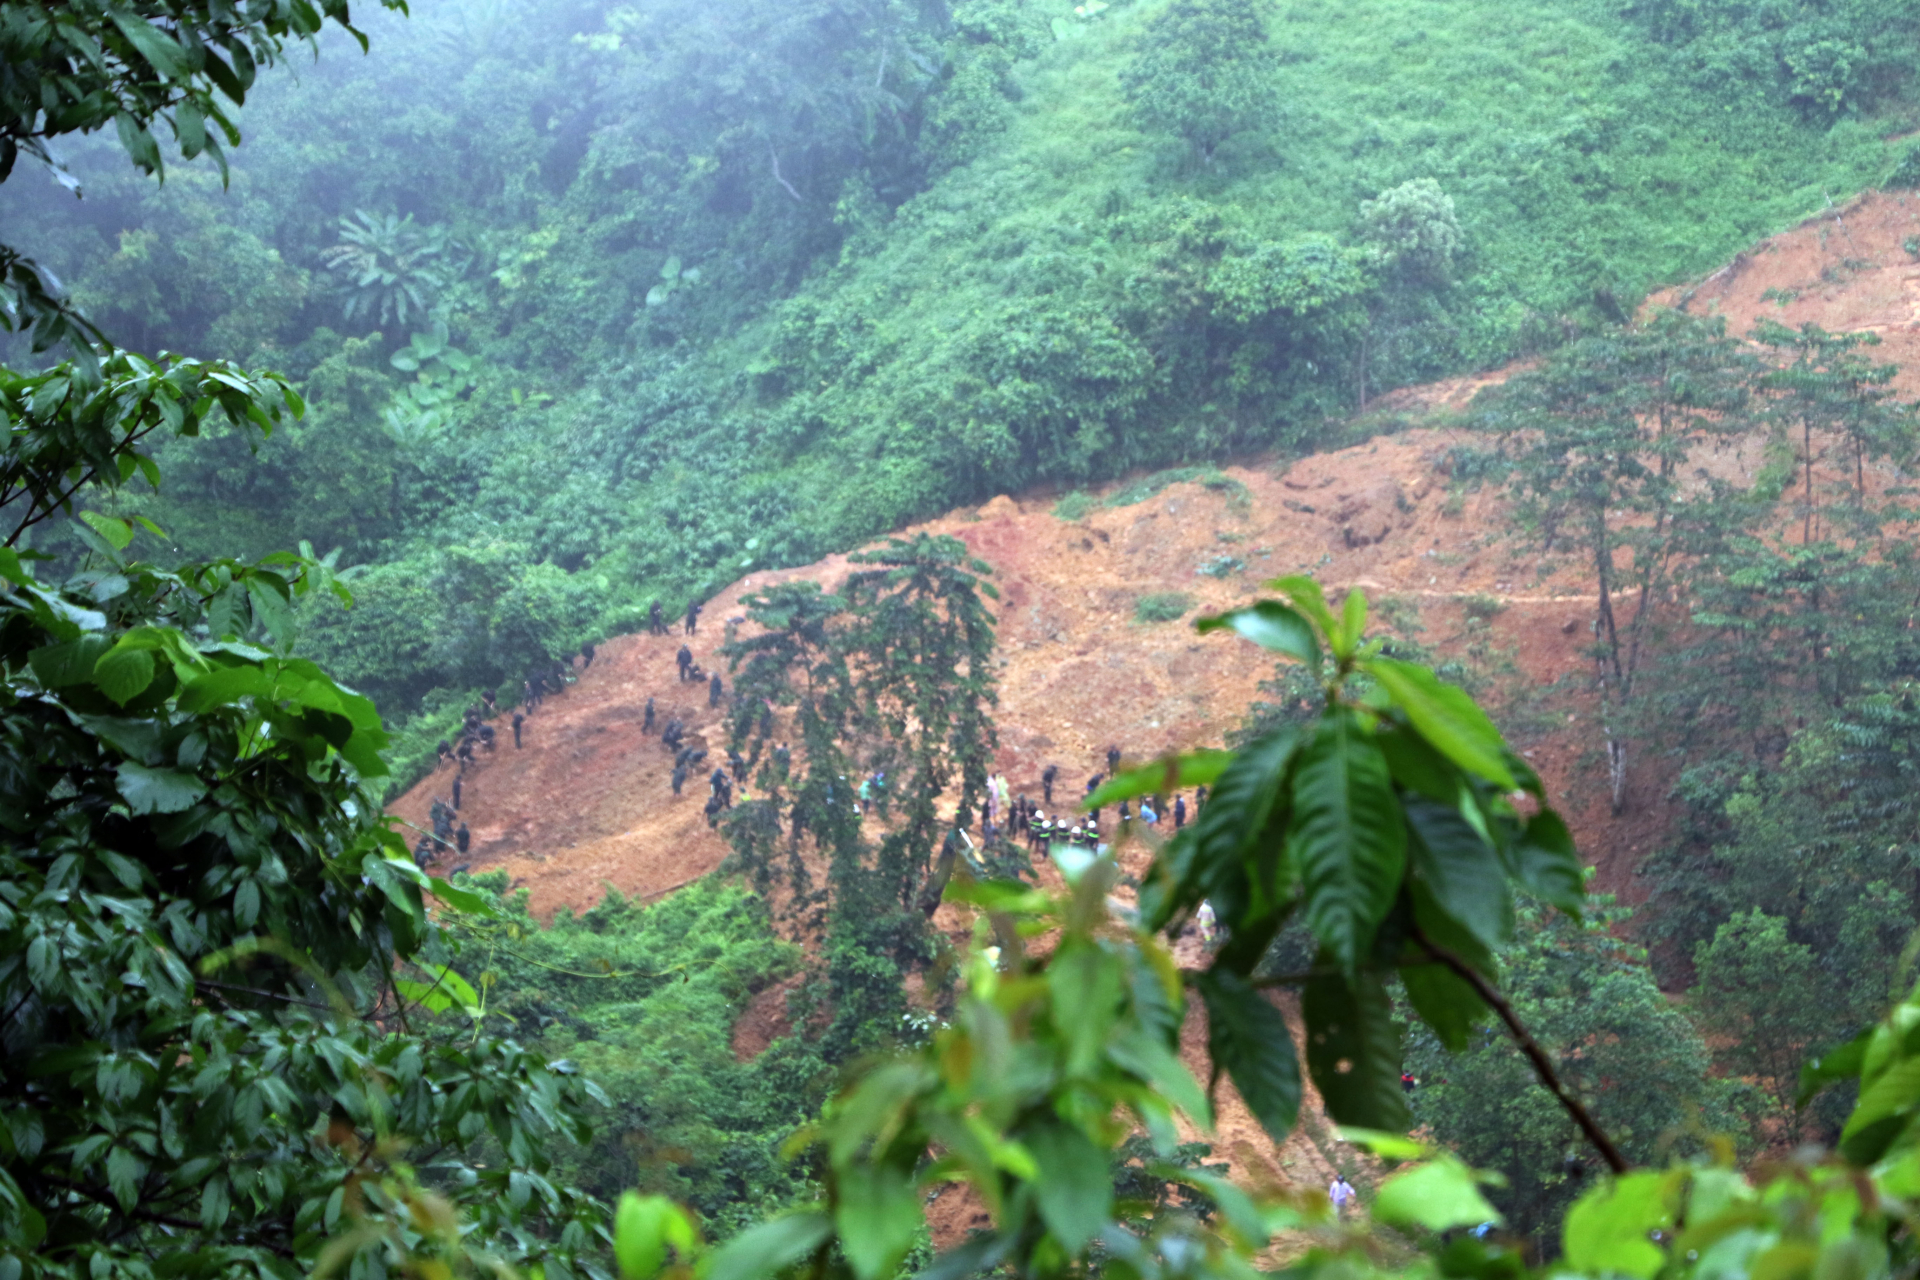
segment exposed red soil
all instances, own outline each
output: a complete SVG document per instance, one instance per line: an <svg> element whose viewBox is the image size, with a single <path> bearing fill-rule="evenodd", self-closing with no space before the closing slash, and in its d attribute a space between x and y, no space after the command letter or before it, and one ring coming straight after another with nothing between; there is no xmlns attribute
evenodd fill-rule
<svg viewBox="0 0 1920 1280"><path fill-rule="evenodd" d="M1668 289L1650 300L1656 305L1682 306L1691 313L1726 316L1729 332L1744 337L1761 318L1794 327L1813 322L1832 332L1872 332L1882 341L1873 358L1902 367L1895 384L1909 395L1920 393L1920 254L1906 249L1906 242L1920 235L1920 192L1871 192L1764 241L1697 285Z"/></svg>
<svg viewBox="0 0 1920 1280"><path fill-rule="evenodd" d="M1016 792L1039 798L1041 769L1060 764L1059 800L1075 797L1112 742L1132 760L1223 740L1275 668L1268 655L1230 636L1194 634L1190 618L1258 597L1262 579L1306 570L1334 588L1356 586L1443 653L1462 647L1470 615L1491 616L1486 635L1529 687L1585 677L1593 602L1576 574L1510 534L1505 503L1495 491L1456 492L1442 471L1448 451L1475 441L1466 431L1430 426L1287 464L1224 467L1234 489L1180 483L1141 503L1093 509L1071 522L1052 513L1058 495L1006 495L910 529L957 536L992 567L998 591L1000 767ZM719 867L727 848L702 819L705 783L695 775L679 799L669 794L670 757L640 729L643 704L654 696L660 722L680 713L710 747L723 747L718 712L707 709L705 689L675 682L679 627L671 637L623 636L608 641L578 683L531 715L521 751L504 732L500 749L467 772L462 817L473 830L472 869L506 869L542 914L591 906L609 886L634 897L656 897ZM1902 242L1920 233L1920 199L1872 194L1765 242L1705 281L1652 300L1728 317L1730 332L1744 335L1759 317L1879 334L1878 358L1902 364L1901 387L1920 391L1920 264ZM1577 694L1516 738L1568 817L1601 889L1636 897L1632 871L1668 830L1670 778L1644 760L1631 772L1629 812L1612 817L1588 702ZM1295 1135L1277 1152L1224 1082L1214 1148L1243 1179L1275 1174L1297 1184L1324 1186L1335 1164L1364 1176L1366 1162L1330 1135L1315 1098ZM778 582L810 577L832 586L848 568L842 555L805 568L751 574L710 600L692 650L709 667L743 597ZM1461 409L1501 372L1385 395L1371 409L1412 415ZM785 1030L784 983L753 998L735 1031L735 1052L749 1058ZM948 1191L929 1210L942 1244L962 1239L979 1207ZM1182 622L1135 622L1140 597L1169 591L1191 595L1194 608ZM431 798L451 791L446 767L391 806L399 817L424 827ZM1185 1059L1205 1079L1204 1026L1196 1011L1184 1032ZM1752 468L1753 444L1701 461L1718 473ZM964 921L943 907L940 926L964 931Z"/></svg>

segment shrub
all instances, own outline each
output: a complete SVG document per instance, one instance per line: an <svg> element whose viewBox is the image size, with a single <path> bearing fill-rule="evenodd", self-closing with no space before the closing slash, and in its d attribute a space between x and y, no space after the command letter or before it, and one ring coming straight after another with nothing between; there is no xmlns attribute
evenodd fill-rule
<svg viewBox="0 0 1920 1280"><path fill-rule="evenodd" d="M1137 600L1134 613L1135 621L1143 623L1161 623L1175 621L1185 616L1195 606L1195 600L1190 594L1179 592L1145 594Z"/></svg>

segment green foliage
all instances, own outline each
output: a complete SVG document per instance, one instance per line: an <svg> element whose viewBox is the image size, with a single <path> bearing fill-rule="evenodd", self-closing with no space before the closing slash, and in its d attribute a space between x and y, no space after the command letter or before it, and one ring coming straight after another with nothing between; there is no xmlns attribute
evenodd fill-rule
<svg viewBox="0 0 1920 1280"><path fill-rule="evenodd" d="M1279 112L1278 66L1267 48L1267 32L1263 18L1252 0L1174 0L1144 24L1120 79L1127 101L1144 132L1169 134L1184 141L1204 164L1212 164L1218 148L1236 134L1272 129Z"/></svg>
<svg viewBox="0 0 1920 1280"><path fill-rule="evenodd" d="M1730 102L1785 100L1819 121L1870 109L1890 95L1910 88L1917 67L1911 39L1918 28L1913 14L1859 0L1831 0L1805 5L1743 3L1738 0L1633 0L1621 7L1667 47L1703 90Z"/></svg>
<svg viewBox="0 0 1920 1280"><path fill-rule="evenodd" d="M1052 512L1057 518L1071 522L1083 519L1095 506L1094 500L1082 491L1075 491L1064 496L1054 505Z"/></svg>
<svg viewBox="0 0 1920 1280"><path fill-rule="evenodd" d="M1288 7L1114 6L1055 40L1045 13L997 0L918 8L873 1L794 8L752 0L630 8L493 0L399 21L362 13L382 48L374 59L324 57L296 83L264 78L246 94L250 142L224 195L186 168L155 192L106 145L74 138L63 156L88 183L83 206L52 183L8 183L3 217L103 324L136 345L271 362L322 404L341 369L327 258L353 210L448 244L415 287L473 362L472 385L446 396L396 387L387 344L429 324L390 323L370 363L388 385L361 387L263 448L259 468L224 444L168 466L177 491L141 508L200 558L309 540L357 563L428 571L446 544L511 543L518 569L580 576L604 632L657 596L673 608L754 567L803 564L926 514L1034 484L1073 486L1328 439L1328 422L1390 387L1496 364L1625 312L1648 286L1695 276L1753 240L1885 175L1905 93L1898 75L1849 65L1873 93L1835 121L1788 103L1776 56L1763 93L1712 97L1651 27L1598 0L1411 6L1404 0ZM1698 50L1710 55L1724 23L1794 50L1837 40L1886 63L1904 15L1873 28L1854 3L1772 21L1701 5ZM1169 110L1261 120L1216 144L1216 162L1169 174L1129 104L1122 73ZM45 346L81 323L46 278L10 256L8 320ZM379 695L395 727L421 704L423 671L406 658ZM1381 267L1387 243L1418 245L1419 272ZM1241 110L1279 97L1302 105L1285 117ZM1247 91L1232 99L1202 92L1216 74ZM369 295L352 324L374 324L382 301ZM401 289L396 256L369 248ZM1447 263L1446 199L1459 233Z"/></svg>
<svg viewBox="0 0 1920 1280"><path fill-rule="evenodd" d="M1383 268L1437 283L1444 283L1452 273L1454 256L1461 246L1461 234L1454 203L1431 178L1411 180L1382 193L1377 199L1361 202L1360 242Z"/></svg>
<svg viewBox="0 0 1920 1280"><path fill-rule="evenodd" d="M778 1155L781 1143L819 1106L824 1069L798 1041L788 1040L749 1062L736 1061L731 1035L750 997L800 970L800 949L775 937L764 902L741 886L703 879L650 906L612 894L580 916L564 911L543 927L528 912L525 892L505 898L506 874L497 872L470 882L494 903L499 915L464 918L452 929L464 949L454 967L488 995L482 1025L491 1033L518 1038L548 1058L567 1061L606 1094L591 1141L559 1158L565 1179L610 1202L630 1185L665 1194L696 1208L708 1233L723 1237L776 1209L805 1189L805 1169L792 1167Z"/></svg>
<svg viewBox="0 0 1920 1280"><path fill-rule="evenodd" d="M1195 599L1189 593L1169 592L1143 595L1136 600L1134 614L1135 621L1149 624L1175 621L1185 616L1195 606Z"/></svg>
<svg viewBox="0 0 1920 1280"><path fill-rule="evenodd" d="M124 558L136 525L86 512L94 565L64 584L42 584L11 548L0 555L0 956L0 998L10 1023L0 1054L11 1122L0 1165L0 1253L12 1275L72 1277L277 1273L394 1251L466 1269L477 1251L500 1252L569 1276L601 1220L592 1201L550 1181L549 1141L583 1139L589 1089L514 1042L462 1026L443 1036L412 1034L403 1018L411 974L442 968L452 947L425 905L428 892L454 904L464 895L423 874L377 816L384 736L374 706L305 660L286 657L294 598L335 587L330 564L307 555L162 568ZM34 404L13 407L12 465L25 477L17 518L30 525L93 447L131 476L141 423L165 398L129 395L66 446L42 431ZM413 1142L437 1152L429 1186L401 1156Z"/></svg>
<svg viewBox="0 0 1920 1280"><path fill-rule="evenodd" d="M1308 1239L1288 1270L1299 1277L1763 1276L1822 1263L1870 1274L1905 1269L1914 1253L1899 1194L1912 1186L1920 1116L1911 1003L1807 1068L1804 1094L1858 1077L1862 1094L1836 1159L1805 1152L1746 1177L1728 1168L1724 1143L1710 1156L1674 1157L1670 1141L1682 1124L1713 1123L1721 1087L1707 1085L1703 1045L1650 981L1642 954L1612 936L1623 916L1602 899L1583 920L1530 904L1486 917L1522 883L1578 906L1580 881L1563 832L1544 806L1523 828L1499 809L1506 787L1539 788L1461 693L1414 665L1391 666L1360 646L1366 602L1350 594L1337 618L1307 579L1280 580L1289 597L1209 621L1267 643L1328 679L1326 711L1309 733L1288 730L1232 754L1171 758L1114 779L1090 804L1204 779L1215 789L1197 824L1156 851L1137 919L1112 919L1107 897L1118 871L1104 856L1067 871L1068 891L1057 898L1011 883L968 885L951 896L977 909L976 940L953 1019L924 1048L872 1063L828 1107L815 1137L825 1195L709 1249L674 1206L636 1197L623 1206L617 1248L631 1279L764 1277L801 1264L827 1280L877 1280L899 1268L916 1237L924 1191L943 1179L968 1182L993 1222L925 1273L944 1277L998 1267L1040 1278L1083 1274L1093 1264L1141 1280L1242 1277L1280 1229ZM1187 1162L1145 1165L1147 1173L1190 1189L1184 1203L1116 1198L1130 1149L1177 1157L1175 1115L1206 1127L1208 1099L1174 1054L1188 985L1208 1004L1209 1054L1277 1137L1292 1124L1302 1089L1288 1023L1241 970L1292 904L1312 919L1351 915L1364 890L1292 876L1296 849L1365 874L1399 863L1381 819L1401 822L1412 874L1398 886L1398 921L1355 967L1324 951L1302 1003L1309 1066L1335 1118L1376 1120L1344 1135L1399 1167L1371 1200L1385 1235L1364 1223L1335 1225L1321 1196L1243 1190ZM1416 1104L1520 1174L1514 1181L1402 1136L1399 1036L1381 979L1397 968L1419 1037L1456 1044L1443 1060L1436 1046ZM1179 973L1157 935L1205 892L1219 909L1228 937L1206 971ZM1479 998L1493 1002L1565 1116L1473 1024ZM1566 1117L1575 1117L1612 1165L1589 1189L1577 1186ZM1669 1160L1666 1169L1632 1170L1576 1096L1608 1111L1636 1152ZM1498 1200L1529 1216L1516 1223L1557 1259L1483 1231L1507 1222ZM1385 692L1360 717L1341 686L1364 667ZM1386 793L1344 806L1370 748ZM1020 945L1036 934L1054 943L1043 960ZM1338 786L1317 776L1336 759L1346 760Z"/></svg>
<svg viewBox="0 0 1920 1280"><path fill-rule="evenodd" d="M1734 1076L1757 1079L1778 1099L1791 1098L1797 1091L1800 1066L1846 1022L1835 1018L1814 951L1790 938L1785 920L1753 908L1730 918L1695 949L1694 963L1698 981L1691 997L1704 1032L1726 1047L1716 1054Z"/></svg>
<svg viewBox="0 0 1920 1280"><path fill-rule="evenodd" d="M402 325L426 319L450 274L448 233L442 228L415 226L412 216L376 215L362 210L339 221L339 242L320 255L328 270L335 275L343 301L343 317L350 323L363 315L372 323Z"/></svg>
<svg viewBox="0 0 1920 1280"><path fill-rule="evenodd" d="M1612 808L1618 814L1625 804L1631 717L1658 601L1668 595L1693 530L1714 521L1718 489L1687 490L1682 469L1696 454L1744 429L1756 375L1753 362L1724 332L1724 324L1663 311L1642 325L1584 338L1486 397L1483 424L1506 437L1512 464L1509 482L1521 519L1539 532L1546 552L1564 538L1594 579L1598 722L1607 759ZM1636 602L1624 620L1614 611L1615 596L1628 592ZM1623 569L1619 551L1631 550Z"/></svg>
<svg viewBox="0 0 1920 1280"><path fill-rule="evenodd" d="M1920 188L1920 145L1916 145L1908 150L1883 183L1884 187L1890 190L1908 190Z"/></svg>
<svg viewBox="0 0 1920 1280"><path fill-rule="evenodd" d="M854 570L836 596L807 581L782 584L747 598L748 622L759 630L724 647L735 679L728 743L753 769L756 797L736 807L725 819L737 866L765 893L783 870L789 915L805 930L825 932L825 994L832 1017L821 1039L829 1061L891 1041L904 1025L903 977L935 958L937 941L928 922L961 862L963 838L983 800L997 736L988 715L996 700L992 624L984 598L998 598L983 564L957 539L922 534L850 557ZM1025 861L1011 846L986 853L1012 870ZM878 833L869 832L858 796L870 796ZM790 717L792 745L775 723L775 713ZM825 863L825 880L816 884L813 867Z"/></svg>
<svg viewBox="0 0 1920 1280"><path fill-rule="evenodd" d="M1582 922L1525 907L1518 911L1514 941L1500 953L1505 993L1525 1026L1630 1159L1641 1165L1700 1152L1700 1135L1738 1131L1735 1087L1709 1076L1710 1057L1700 1034L1657 988L1642 950L1621 940L1630 913L1598 898ZM1487 1193L1513 1229L1549 1250L1568 1209L1603 1169L1583 1150L1582 1136L1507 1038L1486 1029L1472 1033L1464 1052L1452 1053L1432 1033L1416 1033L1410 1041L1407 1070L1419 1081L1410 1098L1414 1119L1469 1164L1501 1174L1505 1185Z"/></svg>

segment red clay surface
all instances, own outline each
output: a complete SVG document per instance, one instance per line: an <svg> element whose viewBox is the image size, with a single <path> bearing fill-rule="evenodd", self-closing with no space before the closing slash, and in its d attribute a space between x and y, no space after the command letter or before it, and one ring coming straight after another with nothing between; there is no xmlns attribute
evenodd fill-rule
<svg viewBox="0 0 1920 1280"><path fill-rule="evenodd" d="M1061 765L1060 797L1075 796L1113 742L1131 759L1222 741L1275 668L1267 655L1229 635L1197 636L1191 618L1258 598L1262 579L1308 570L1332 589L1359 585L1425 642L1447 653L1466 643L1469 614L1492 615L1485 642L1512 661L1526 686L1585 679L1592 600L1574 574L1510 532L1504 500L1492 489L1454 494L1439 467L1450 448L1475 442L1466 431L1431 426L1291 463L1225 467L1240 492L1180 483L1137 505L1095 508L1075 522L1052 515L1058 494L1005 495L914 528L957 536L995 569L1000 664L999 763L1016 792L1039 798L1041 769ZM462 817L473 830L472 869L506 868L540 913L591 906L609 886L631 896L656 897L719 867L727 849L701 817L706 785L696 774L678 799L669 794L670 758L640 727L643 704L653 695L660 723L677 712L723 756L718 712L707 710L705 689L675 682L675 635L612 638L577 684L533 713L518 752L502 719L501 748L468 771ZM1727 316L1733 333L1745 334L1758 317L1878 333L1878 358L1903 364L1902 388L1920 391L1920 264L1902 243L1920 232L1920 202L1911 195L1871 195L1769 240L1696 287L1671 290L1654 301ZM1633 868L1665 833L1670 779L1644 760L1631 773L1629 812L1612 818L1587 701L1577 693L1513 740L1528 754L1570 822L1602 889L1634 896ZM1329 1135L1316 1102L1278 1152L1225 1085L1216 1148L1243 1179L1270 1170L1292 1181L1323 1186L1335 1161L1359 1175L1364 1163ZM716 666L724 629L746 593L800 577L834 584L847 568L842 556L806 568L750 575L710 601L691 647L701 665ZM1413 413L1460 409L1499 373L1395 393L1372 407ZM735 1051L750 1056L785 1029L779 990L758 996L742 1016ZM1143 594L1186 592L1195 606L1184 621L1149 624L1133 620ZM392 812L423 827L431 797L451 793L446 767L395 803ZM958 1239L974 1211L950 1193L932 1208L942 1237ZM1204 1080L1204 1033L1196 1019L1187 1027L1187 1059ZM1715 470L1751 467L1751 446L1710 460Z"/></svg>

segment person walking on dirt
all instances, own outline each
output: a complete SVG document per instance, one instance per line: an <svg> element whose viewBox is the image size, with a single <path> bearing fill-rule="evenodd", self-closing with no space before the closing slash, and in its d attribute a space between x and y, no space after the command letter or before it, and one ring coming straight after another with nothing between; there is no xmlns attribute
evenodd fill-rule
<svg viewBox="0 0 1920 1280"><path fill-rule="evenodd" d="M650 602L648 618L648 625L650 634L657 635L664 635L668 633L660 602L657 598Z"/></svg>
<svg viewBox="0 0 1920 1280"><path fill-rule="evenodd" d="M1058 766L1050 763L1043 772L1041 778L1043 793L1043 802L1049 805L1053 804L1053 786L1058 774Z"/></svg>
<svg viewBox="0 0 1920 1280"><path fill-rule="evenodd" d="M462 800L462 788L463 780L461 775L457 774L453 780L452 793L452 807L456 812L461 808Z"/></svg>
<svg viewBox="0 0 1920 1280"><path fill-rule="evenodd" d="M582 644L581 655L583 659L581 669L583 671L591 666L596 653L596 647L593 642L589 641Z"/></svg>
<svg viewBox="0 0 1920 1280"><path fill-rule="evenodd" d="M524 713L516 708L512 716L512 726L516 750L522 749L522 730L525 718Z"/></svg>
<svg viewBox="0 0 1920 1280"><path fill-rule="evenodd" d="M681 683L685 683L688 678L688 673L693 665L693 657L690 647L684 644L679 649L676 655L676 660L678 668L678 678Z"/></svg>
<svg viewBox="0 0 1920 1280"><path fill-rule="evenodd" d="M1348 1207L1353 1204L1357 1197L1356 1191L1343 1175L1336 1174L1329 1187L1329 1199L1333 1206L1337 1219L1344 1219L1347 1215Z"/></svg>
<svg viewBox="0 0 1920 1280"><path fill-rule="evenodd" d="M685 634L690 636L696 634L698 617L704 607L701 603L695 601L689 603L685 617Z"/></svg>
<svg viewBox="0 0 1920 1280"><path fill-rule="evenodd" d="M471 839L471 832L463 821L455 831L455 842L458 852L463 854L469 851Z"/></svg>
<svg viewBox="0 0 1920 1280"><path fill-rule="evenodd" d="M671 779L672 793L677 798L681 796L683 787L687 776L687 767L684 763L675 767Z"/></svg>
<svg viewBox="0 0 1920 1280"><path fill-rule="evenodd" d="M723 683L721 677L717 671L711 674L709 685L709 708L715 708L721 706L723 697Z"/></svg>
<svg viewBox="0 0 1920 1280"><path fill-rule="evenodd" d="M642 729L643 733L651 733L654 727L656 715L654 698L650 695L645 705Z"/></svg>
<svg viewBox="0 0 1920 1280"><path fill-rule="evenodd" d="M1109 745L1106 751L1106 765L1108 774L1117 774L1122 757L1121 749L1116 745Z"/></svg>
<svg viewBox="0 0 1920 1280"><path fill-rule="evenodd" d="M1173 804L1172 813L1174 828L1177 831L1183 828L1187 815L1187 806L1183 796L1176 796Z"/></svg>

